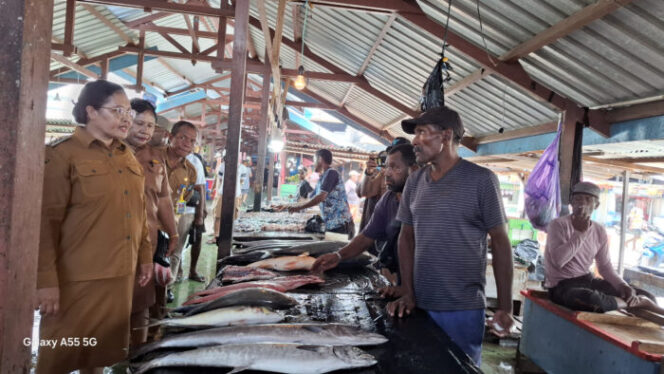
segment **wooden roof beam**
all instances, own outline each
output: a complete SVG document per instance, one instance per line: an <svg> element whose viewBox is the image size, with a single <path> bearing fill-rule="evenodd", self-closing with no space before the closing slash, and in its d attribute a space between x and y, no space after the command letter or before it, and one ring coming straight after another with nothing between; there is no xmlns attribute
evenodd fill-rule
<svg viewBox="0 0 664 374"><path fill-rule="evenodd" d="M152 23L145 23L145 24L133 27L131 29L143 29L148 32L167 33L167 34L176 35L191 36L191 32L187 29L178 28L172 27L159 26ZM215 39L215 41L218 37L217 32L199 31L201 30L195 32L196 38ZM232 35L229 35L226 39L227 42L232 41Z"/></svg>
<svg viewBox="0 0 664 374"><path fill-rule="evenodd" d="M161 12L156 12L138 19L131 21L124 22L125 25L130 28L135 28L141 25L148 24L152 23L152 22L172 15L171 13Z"/></svg>
<svg viewBox="0 0 664 374"><path fill-rule="evenodd" d="M51 53L51 59L52 59L85 76L94 79L99 79L99 75L92 71L78 64L71 61L67 58L62 55L52 52Z"/></svg>
<svg viewBox="0 0 664 374"><path fill-rule="evenodd" d="M327 69L340 76L346 77L350 80L357 80L356 85L367 92L399 110L411 116L417 116L418 113L407 106L371 86L364 76L357 77L347 73L337 66L330 62L326 59L316 54L305 46L304 51L304 56ZM298 47L296 43L287 39L283 39L282 43L290 48L297 50ZM261 27L261 22L257 19L253 17L250 17L250 25L259 28ZM274 34L274 30L270 28L269 31L270 37Z"/></svg>
<svg viewBox="0 0 664 374"><path fill-rule="evenodd" d="M198 28L198 22L195 17L193 24L188 15L184 14L185 15L182 15L185 21L189 35L192 39L192 50L195 54L196 53L200 52L200 47L197 36Z"/></svg>
<svg viewBox="0 0 664 374"><path fill-rule="evenodd" d="M163 37L166 40L173 46L181 52L185 54L189 54L189 51L176 40L173 37L166 33L160 32L159 35Z"/></svg>
<svg viewBox="0 0 664 374"><path fill-rule="evenodd" d="M79 59L76 64L85 67L94 64L100 63L106 59L111 59L125 54L125 52L118 50L91 58L87 58ZM73 69L68 67L59 68L54 70L50 72L51 78L69 71Z"/></svg>
<svg viewBox="0 0 664 374"><path fill-rule="evenodd" d="M234 9L218 9L203 5L195 5L170 2L155 0L76 0L79 2L86 3L111 5L123 7L147 9L156 10L164 12L217 17L221 16L234 18Z"/></svg>

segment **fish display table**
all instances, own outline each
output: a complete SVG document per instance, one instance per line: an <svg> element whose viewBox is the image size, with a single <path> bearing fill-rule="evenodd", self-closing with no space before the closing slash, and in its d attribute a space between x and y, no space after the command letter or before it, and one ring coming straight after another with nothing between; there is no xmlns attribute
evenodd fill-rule
<svg viewBox="0 0 664 374"><path fill-rule="evenodd" d="M548 373L555 374L580 373L593 373L656 374L661 373L662 354L651 352L646 347L653 347L661 352L661 343L664 339L664 332L660 326L650 326L648 321L633 321L634 317L624 317L608 314L575 312L555 304L536 292L528 290L523 292L526 299L522 334L519 351ZM595 318L589 318L589 314L593 314Z"/></svg>
<svg viewBox="0 0 664 374"><path fill-rule="evenodd" d="M290 322L300 322L309 321L347 324L384 335L390 340L382 345L362 347L364 351L374 356L378 360L377 364L369 368L337 371L335 373L373 374L432 373L481 373L480 369L448 337L424 311L417 310L409 317L401 319L389 317L385 312L386 301L377 294L376 289L386 285L386 280L371 268L361 268L332 271L325 274L326 284L307 286L288 292L301 304L293 310L289 310ZM226 373L231 370L196 368L162 368L149 372L170 374L181 373ZM262 372L248 370L242 372L250 374Z"/></svg>

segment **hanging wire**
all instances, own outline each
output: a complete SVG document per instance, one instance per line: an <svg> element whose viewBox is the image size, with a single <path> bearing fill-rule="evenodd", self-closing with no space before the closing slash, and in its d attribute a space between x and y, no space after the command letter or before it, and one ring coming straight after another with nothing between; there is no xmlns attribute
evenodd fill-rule
<svg viewBox="0 0 664 374"><path fill-rule="evenodd" d="M448 1L447 19L445 25L445 31L443 37L443 41L441 54L442 64L441 68L442 76L442 83L448 82L452 80L450 73L451 70L453 70L451 65L449 64L448 59L445 55L445 53L447 46L447 36L449 27L449 23L451 16L451 10L452 0Z"/></svg>
<svg viewBox="0 0 664 374"><path fill-rule="evenodd" d="M304 60L304 42L306 33L306 29L308 18L309 8L309 0L307 0L304 6L305 6L305 14L303 23L303 27L301 41L301 51L302 61L301 65L303 66Z"/></svg>
<svg viewBox="0 0 664 374"><path fill-rule="evenodd" d="M484 49L489 59L489 60L494 67L498 65L492 57L488 50L487 43L485 37L483 28L483 24L480 11L480 0L477 0L477 10L478 18L480 26L480 31L483 42Z"/></svg>
<svg viewBox="0 0 664 374"><path fill-rule="evenodd" d="M499 131L499 133L503 133L505 128L505 119L506 103L506 99L507 83L504 82L503 94L502 101L502 118L501 123L502 125Z"/></svg>
<svg viewBox="0 0 664 374"><path fill-rule="evenodd" d="M449 25L449 21L451 17L451 8L452 0L448 0L448 5L447 18L445 26L445 31L443 37L443 43L441 55L444 57L444 55L447 45L447 37Z"/></svg>

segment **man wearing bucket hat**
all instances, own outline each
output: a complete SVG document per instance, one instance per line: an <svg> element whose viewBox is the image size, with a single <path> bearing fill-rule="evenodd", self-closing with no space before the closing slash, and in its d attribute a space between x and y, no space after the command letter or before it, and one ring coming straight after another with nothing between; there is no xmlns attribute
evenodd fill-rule
<svg viewBox="0 0 664 374"><path fill-rule="evenodd" d="M397 217L402 224L398 249L403 296L387 305L388 314L402 317L416 306L426 311L458 346L479 365L485 321L485 301L484 290L487 259L487 233L492 239L492 263L496 279L499 306L490 325L505 334L512 327L512 252L507 234L506 223L499 182L495 174L489 170L460 158L457 151L465 130L458 113L446 107L438 107L426 111L418 118L402 121L403 132L416 135L412 141L417 162L426 165L409 176L404 189Z"/></svg>
<svg viewBox="0 0 664 374"><path fill-rule="evenodd" d="M650 297L646 292L631 287L616 273L610 261L607 233L603 226L591 220L592 213L599 205L600 188L591 182L580 182L574 186L570 203L572 207L572 214L555 219L549 224L544 263L546 275L545 285L553 302L575 310L602 312L626 308L643 308L659 313L664 312ZM602 279L595 278L589 270L594 260Z"/></svg>

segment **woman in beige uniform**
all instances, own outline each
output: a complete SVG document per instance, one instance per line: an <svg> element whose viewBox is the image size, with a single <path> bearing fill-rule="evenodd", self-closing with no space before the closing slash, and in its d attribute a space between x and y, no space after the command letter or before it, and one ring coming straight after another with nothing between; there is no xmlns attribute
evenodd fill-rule
<svg viewBox="0 0 664 374"><path fill-rule="evenodd" d="M72 113L80 125L71 136L46 146L40 245L36 303L42 315L39 338L57 341L55 348L45 347L39 350L37 372L50 374L65 373L78 369L84 373L101 373L104 366L123 360L127 354L133 284L136 271L142 285L147 284L152 273L152 254L147 230L144 191L144 172L131 151L121 140L127 136L133 115L128 98L120 86L103 80L85 84Z"/></svg>

